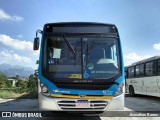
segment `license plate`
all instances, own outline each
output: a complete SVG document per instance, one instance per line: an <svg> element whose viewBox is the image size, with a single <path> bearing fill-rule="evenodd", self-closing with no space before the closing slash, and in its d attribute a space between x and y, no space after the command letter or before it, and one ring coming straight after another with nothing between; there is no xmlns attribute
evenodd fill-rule
<svg viewBox="0 0 160 120"><path fill-rule="evenodd" d="M76 108L86 108L90 107L90 102L88 101L77 101L76 104Z"/></svg>

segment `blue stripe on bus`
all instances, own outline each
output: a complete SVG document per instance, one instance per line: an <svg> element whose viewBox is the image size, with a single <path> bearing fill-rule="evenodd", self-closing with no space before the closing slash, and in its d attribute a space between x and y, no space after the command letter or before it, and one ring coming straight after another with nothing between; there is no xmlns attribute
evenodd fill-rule
<svg viewBox="0 0 160 120"><path fill-rule="evenodd" d="M113 84L109 89L103 90L84 90L72 89L68 89L58 88L51 82L45 78L41 75L39 77L42 83L44 83L48 88L50 93L53 94L64 94L79 95L81 94L86 95L99 95L110 96L114 96L119 86L117 84ZM116 82L120 84L120 83L124 81L124 79L123 75L117 79Z"/></svg>

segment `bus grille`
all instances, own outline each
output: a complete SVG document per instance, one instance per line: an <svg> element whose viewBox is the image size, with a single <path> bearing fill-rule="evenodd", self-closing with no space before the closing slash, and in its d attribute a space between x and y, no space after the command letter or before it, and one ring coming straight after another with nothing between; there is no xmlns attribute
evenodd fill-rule
<svg viewBox="0 0 160 120"><path fill-rule="evenodd" d="M102 84L98 85L92 84L91 85L85 84L72 84L58 83L53 83L59 88L73 89L81 89L85 90L83 89L88 90L105 90L109 88L110 87L112 87L110 86L114 84L106 84L100 85Z"/></svg>
<svg viewBox="0 0 160 120"><path fill-rule="evenodd" d="M92 110L90 109L95 110L103 110L108 104L108 102L107 101L99 100L90 100L89 103L90 101L90 106L85 108L77 108L76 105L76 100L71 100L73 101L59 101L57 102L59 107L64 110Z"/></svg>

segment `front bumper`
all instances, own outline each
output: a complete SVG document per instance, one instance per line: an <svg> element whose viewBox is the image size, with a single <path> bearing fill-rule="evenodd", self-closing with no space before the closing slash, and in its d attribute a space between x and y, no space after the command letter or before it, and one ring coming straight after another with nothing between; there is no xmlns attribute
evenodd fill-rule
<svg viewBox="0 0 160 120"><path fill-rule="evenodd" d="M93 107L85 108L78 108L74 107L75 101L80 100L87 100L85 99L66 98L61 98L47 97L40 93L39 92L38 98L39 96L39 108L40 110L49 111L110 111L114 110L112 111L123 110L124 108L124 93L123 93L120 95L116 97L114 97L111 99L86 99L89 101L92 103L93 103ZM68 106L70 105L73 104L73 106L71 107ZM60 105L60 103L62 104L63 102L63 106Z"/></svg>

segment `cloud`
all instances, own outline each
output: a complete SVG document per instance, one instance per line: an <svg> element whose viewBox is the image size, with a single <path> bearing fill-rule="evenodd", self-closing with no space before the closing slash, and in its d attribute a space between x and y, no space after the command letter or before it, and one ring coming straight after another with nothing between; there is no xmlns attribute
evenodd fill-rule
<svg viewBox="0 0 160 120"><path fill-rule="evenodd" d="M17 39L18 38L22 39L23 37L23 35L17 35Z"/></svg>
<svg viewBox="0 0 160 120"><path fill-rule="evenodd" d="M145 55L141 56L137 54L134 52L127 54L124 55L124 65L126 66L138 61L151 57L150 55Z"/></svg>
<svg viewBox="0 0 160 120"><path fill-rule="evenodd" d="M160 43L156 44L154 44L153 47L155 50L159 50L160 52Z"/></svg>
<svg viewBox="0 0 160 120"><path fill-rule="evenodd" d="M0 43L4 44L4 45L14 49L24 51L30 54L38 55L39 53L39 51L33 51L33 43L28 41L20 40L11 38L11 37L4 34L0 35Z"/></svg>
<svg viewBox="0 0 160 120"><path fill-rule="evenodd" d="M5 50L3 51L0 52L0 57L1 61L0 59L0 64L5 63L15 64L19 63L19 64L23 63L27 64L25 63L31 63L32 61L30 58L22 56L17 54L12 51Z"/></svg>
<svg viewBox="0 0 160 120"><path fill-rule="evenodd" d="M21 21L25 19L19 16L12 16L12 19L10 20L15 21Z"/></svg>
<svg viewBox="0 0 160 120"><path fill-rule="evenodd" d="M15 15L13 16L10 15L5 12L4 10L0 9L0 20L3 21L9 20L12 21L17 21L18 22L24 20L24 18L20 16Z"/></svg>
<svg viewBox="0 0 160 120"><path fill-rule="evenodd" d="M11 16L7 14L1 9L0 10L0 20L10 20L11 18Z"/></svg>

